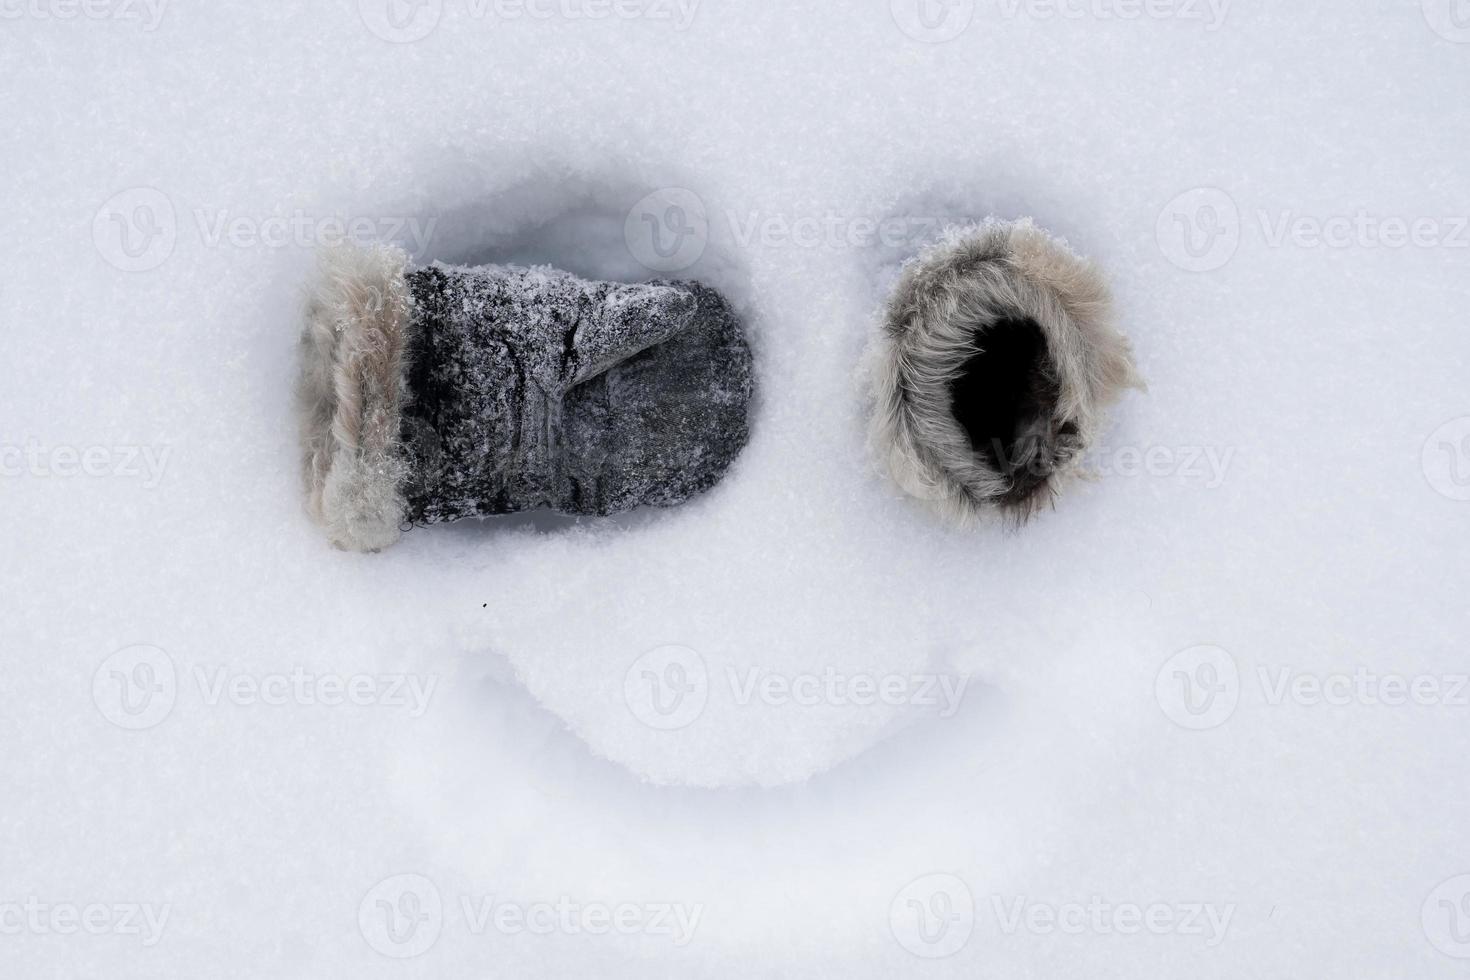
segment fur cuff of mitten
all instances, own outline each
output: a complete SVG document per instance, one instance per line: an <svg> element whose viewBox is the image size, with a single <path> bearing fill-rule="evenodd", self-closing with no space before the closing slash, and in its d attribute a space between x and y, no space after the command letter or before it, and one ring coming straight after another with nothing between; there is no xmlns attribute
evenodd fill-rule
<svg viewBox="0 0 1470 980"><path fill-rule="evenodd" d="M876 453L901 488L957 523L966 525L991 513L1021 521L1052 499L1065 480L1076 473L1105 422L1105 411L1129 385L1141 387L1126 338L1112 326L1108 288L1097 269L1028 221L995 221L953 230L906 265L886 310L870 361L874 400L872 437Z"/></svg>
<svg viewBox="0 0 1470 980"><path fill-rule="evenodd" d="M338 547L358 551L376 551L397 541L405 517L402 487L406 464L399 447L400 415L407 398L407 349L411 320L411 296L405 277L408 256L400 249L384 246L365 248L345 245L322 251L317 278L308 297L302 336L297 406L309 512Z"/></svg>

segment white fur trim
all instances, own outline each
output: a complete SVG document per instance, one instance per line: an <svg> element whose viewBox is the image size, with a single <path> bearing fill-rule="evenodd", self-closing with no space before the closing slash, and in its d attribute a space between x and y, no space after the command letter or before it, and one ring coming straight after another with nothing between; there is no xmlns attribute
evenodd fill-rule
<svg viewBox="0 0 1470 980"><path fill-rule="evenodd" d="M869 365L875 402L871 433L875 450L899 486L908 494L928 501L947 518L964 525L993 512L1022 520L1047 501L1079 467L1084 450L1093 443L1105 419L1105 410L1129 386L1141 387L1126 339L1112 326L1109 291L1098 270L1027 220L995 221L947 230L944 239L908 262L888 304ZM1019 443L1026 460L1041 476L1034 489L1019 495L1012 480L972 447L968 436L951 411L950 385L977 348L977 329L1008 316L1029 317L1040 327L1059 386L1050 415L1034 420Z"/></svg>
<svg viewBox="0 0 1470 980"><path fill-rule="evenodd" d="M297 389L297 408L309 512L339 548L373 552L396 542L405 513L400 489L405 465L398 449L400 412L406 398L406 345L410 321L410 296L404 275L408 259L402 250L385 246L366 248L344 245L321 252L317 279L308 297L300 345L301 372Z"/></svg>

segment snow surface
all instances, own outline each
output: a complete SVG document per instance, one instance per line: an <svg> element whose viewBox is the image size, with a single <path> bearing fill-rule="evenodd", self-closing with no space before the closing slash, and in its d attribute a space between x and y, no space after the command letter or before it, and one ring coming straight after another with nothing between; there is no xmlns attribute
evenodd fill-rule
<svg viewBox="0 0 1470 980"><path fill-rule="evenodd" d="M1055 18L1044 0L865 1L533 3L448 0L291 3L5 0L0 43L5 275L0 282L0 977L776 977L1466 977L1470 966L1470 735L1464 605L1470 570L1469 214L1470 14L1461 0L1301 0L1295 4L1074 0ZM698 276L724 289L749 318L761 381L752 444L717 491L675 511L577 523L546 516L417 531L380 556L333 552L302 513L290 402L299 291L332 218L362 218L423 260L544 262L596 277ZM893 269L948 219L1030 215L1106 269L1151 392L1124 400L1092 480L1020 533L948 531L878 478L865 454L861 355ZM671 255L650 250L648 219L693 231ZM856 676L891 685L890 703L827 684Z"/></svg>

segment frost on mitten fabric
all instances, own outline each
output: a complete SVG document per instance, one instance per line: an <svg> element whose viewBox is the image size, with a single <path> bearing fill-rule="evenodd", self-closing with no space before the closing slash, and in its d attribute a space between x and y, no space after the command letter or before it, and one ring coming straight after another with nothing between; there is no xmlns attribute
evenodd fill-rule
<svg viewBox="0 0 1470 980"><path fill-rule="evenodd" d="M302 385L303 439L312 512L341 547L373 551L395 541L400 527L545 508L576 515L607 515L645 505L672 506L715 485L748 440L747 409L753 388L752 360L741 325L718 292L698 283L594 283L550 268L432 266L410 272L396 249L338 250L324 257L322 285L308 310Z"/></svg>
<svg viewBox="0 0 1470 980"><path fill-rule="evenodd" d="M1113 326L1108 286L1094 267L1027 220L948 229L944 239L908 263L886 307L879 335L870 355L874 386L873 441L890 474L904 491L929 503L959 525L993 514L1021 521L1052 500L1069 477L1077 473L1101 430L1109 408L1128 386L1143 387L1134 369L1128 340Z"/></svg>

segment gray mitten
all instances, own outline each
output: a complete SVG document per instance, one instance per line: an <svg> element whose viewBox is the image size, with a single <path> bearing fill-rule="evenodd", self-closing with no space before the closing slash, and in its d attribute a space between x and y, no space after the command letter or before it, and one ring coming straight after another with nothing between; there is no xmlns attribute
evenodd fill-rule
<svg viewBox="0 0 1470 980"><path fill-rule="evenodd" d="M409 272L401 250L339 248L323 255L321 281L308 306L299 397L310 511L338 546L375 551L396 541L402 527L543 508L570 514L607 515L644 505L671 506L714 486L743 447L748 435L746 413L753 386L751 355L740 325L718 292L697 283L620 284L588 281L546 268L433 266Z"/></svg>

